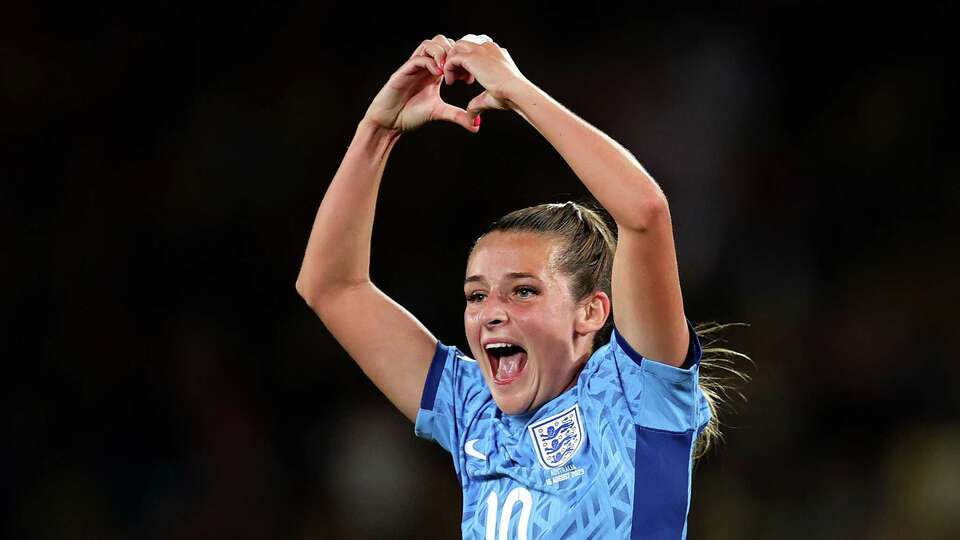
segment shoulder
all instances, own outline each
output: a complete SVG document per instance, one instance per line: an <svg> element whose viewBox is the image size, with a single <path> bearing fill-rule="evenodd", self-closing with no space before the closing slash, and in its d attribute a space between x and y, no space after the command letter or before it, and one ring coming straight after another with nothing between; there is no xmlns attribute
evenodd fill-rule
<svg viewBox="0 0 960 540"><path fill-rule="evenodd" d="M618 360L617 355L616 344L611 341L599 347L591 354L579 376L577 385L581 388L581 398L587 401L602 402L608 405L612 402L617 402L623 393L621 381L621 366L622 360Z"/></svg>
<svg viewBox="0 0 960 540"><path fill-rule="evenodd" d="M445 449L454 454L459 451L459 434L463 433L467 424L482 411L484 404L490 401L490 394L483 380L480 370L475 361L456 347L438 341L422 392L420 407L415 423L415 432L417 436L436 441Z"/></svg>
<svg viewBox="0 0 960 540"><path fill-rule="evenodd" d="M613 354L627 359L644 369L653 369L659 371L674 372L688 372L698 369L702 354L702 347L692 322L687 319L686 323L689 339L686 353L683 364L677 367L644 356L634 349L630 343L622 336L615 326L611 333L611 338L608 344ZM664 371L660 366L670 369Z"/></svg>
<svg viewBox="0 0 960 540"><path fill-rule="evenodd" d="M699 425L699 364L702 351L697 335L688 320L691 340L683 367L676 367L641 356L614 328L610 342L597 349L590 358L581 374L582 394L587 400L602 403L604 410L630 418L634 424L673 431L683 431Z"/></svg>
<svg viewBox="0 0 960 540"><path fill-rule="evenodd" d="M462 402L472 397L486 389L480 368L475 360L454 345L448 345L438 341L436 349L427 376L422 397L421 409L432 409L431 405L437 398L438 394L443 398L457 402Z"/></svg>

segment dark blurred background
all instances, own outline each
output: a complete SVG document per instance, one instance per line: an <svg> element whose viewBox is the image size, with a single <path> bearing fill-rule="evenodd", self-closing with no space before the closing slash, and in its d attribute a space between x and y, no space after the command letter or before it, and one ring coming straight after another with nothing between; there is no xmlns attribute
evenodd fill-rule
<svg viewBox="0 0 960 540"><path fill-rule="evenodd" d="M951 336L958 302L959 156L955 148L957 74L947 52L958 18L948 3L844 6L828 2L567 4L541 1L508 6L238 1L230 2L5 2L0 13L0 301L3 366L0 465L0 537L20 539L312 538L452 538L458 536L461 497L449 457L438 447L415 438L411 426L364 377L293 290L314 212L372 96L424 38L487 33L509 50L525 76L632 151L662 185L671 202L687 315L694 321L749 322L727 333L728 345L754 357L743 401L724 417L727 442L696 465L690 538L948 539L960 537L960 422ZM375 231L372 277L444 341L464 348L461 284L468 246L490 220L517 207L586 197L587 192L548 143L516 113L488 111L476 136L452 124L432 124L401 139L386 170ZM463 107L480 87L444 87L444 98Z"/></svg>

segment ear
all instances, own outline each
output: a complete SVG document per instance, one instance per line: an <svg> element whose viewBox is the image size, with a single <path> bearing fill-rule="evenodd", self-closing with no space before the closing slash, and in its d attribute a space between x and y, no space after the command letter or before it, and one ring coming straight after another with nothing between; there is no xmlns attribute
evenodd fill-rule
<svg viewBox="0 0 960 540"><path fill-rule="evenodd" d="M579 303L577 309L575 325L575 331L579 334L587 334L593 332L599 331L603 326L611 312L611 303L607 294L602 291L595 291L590 295Z"/></svg>

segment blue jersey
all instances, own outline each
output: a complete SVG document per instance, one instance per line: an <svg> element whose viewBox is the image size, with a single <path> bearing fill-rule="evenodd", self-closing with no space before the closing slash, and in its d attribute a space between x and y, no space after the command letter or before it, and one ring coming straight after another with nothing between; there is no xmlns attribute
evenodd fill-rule
<svg viewBox="0 0 960 540"><path fill-rule="evenodd" d="M462 534L464 539L497 540L646 538L650 539L685 539L694 441L710 418L709 408L697 383L701 346L689 321L690 347L682 369L643 358L614 330L610 341L591 356L572 387L530 414L512 416L499 411L475 361L455 348L439 343L427 376L415 428L416 435L435 441L451 453L463 494Z"/></svg>

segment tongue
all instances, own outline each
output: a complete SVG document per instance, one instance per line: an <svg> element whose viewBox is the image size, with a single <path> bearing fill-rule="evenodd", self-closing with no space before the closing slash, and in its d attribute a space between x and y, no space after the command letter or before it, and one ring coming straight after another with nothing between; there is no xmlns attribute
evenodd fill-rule
<svg viewBox="0 0 960 540"><path fill-rule="evenodd" d="M523 362L526 358L526 354L522 352L518 352L511 355L502 357L499 359L499 363L496 375L496 379L505 380L510 379L515 377L519 374L523 367Z"/></svg>

